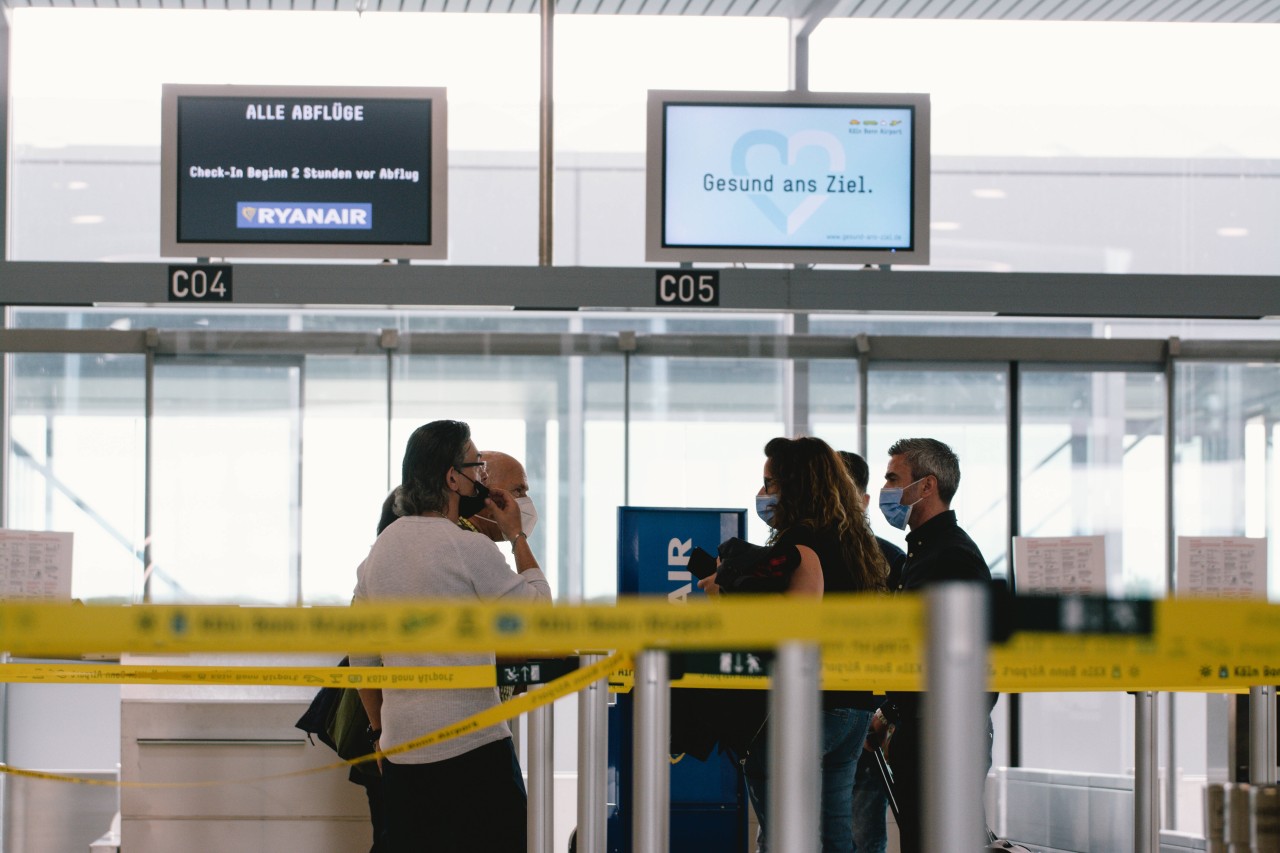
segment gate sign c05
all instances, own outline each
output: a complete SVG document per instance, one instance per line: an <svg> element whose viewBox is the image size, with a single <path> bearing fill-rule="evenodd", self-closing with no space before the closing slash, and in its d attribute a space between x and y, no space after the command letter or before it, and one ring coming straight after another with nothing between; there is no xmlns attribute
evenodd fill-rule
<svg viewBox="0 0 1280 853"><path fill-rule="evenodd" d="M719 307L719 293L720 283L718 270L677 269L677 270L656 270L656 306L661 307L681 306L694 307Z"/></svg>

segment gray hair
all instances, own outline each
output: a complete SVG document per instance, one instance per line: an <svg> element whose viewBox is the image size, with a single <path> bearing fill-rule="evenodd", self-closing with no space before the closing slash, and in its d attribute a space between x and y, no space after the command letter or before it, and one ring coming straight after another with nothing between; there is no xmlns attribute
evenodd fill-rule
<svg viewBox="0 0 1280 853"><path fill-rule="evenodd" d="M888 455L893 456L902 456L910 470L913 482L931 475L937 479L939 496L944 504L949 505L957 490L960 480L960 470L958 457L948 445L935 439L927 438L905 438L897 441L889 448Z"/></svg>

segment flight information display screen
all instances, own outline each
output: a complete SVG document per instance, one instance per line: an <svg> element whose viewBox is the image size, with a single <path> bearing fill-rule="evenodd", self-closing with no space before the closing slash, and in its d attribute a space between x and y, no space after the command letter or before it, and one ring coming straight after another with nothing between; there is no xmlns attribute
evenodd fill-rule
<svg viewBox="0 0 1280 853"><path fill-rule="evenodd" d="M651 240L647 246L649 260L772 260L786 262L927 262L928 157L927 98L916 96L753 93L666 93L651 93L649 168Z"/></svg>
<svg viewBox="0 0 1280 853"><path fill-rule="evenodd" d="M164 218L163 252L167 255L193 254L344 257L444 257L444 90L436 89L287 88L167 86L165 91Z"/></svg>

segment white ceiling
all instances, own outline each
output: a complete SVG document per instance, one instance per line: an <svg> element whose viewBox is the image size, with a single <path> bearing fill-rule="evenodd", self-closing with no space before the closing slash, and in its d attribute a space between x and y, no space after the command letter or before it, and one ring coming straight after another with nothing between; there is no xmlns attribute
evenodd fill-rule
<svg viewBox="0 0 1280 853"><path fill-rule="evenodd" d="M1250 23L1280 23L1280 0L556 0L556 13L617 15L774 16L801 18L815 17L1053 21ZM194 9L244 9L321 11L363 11L533 13L539 9L539 0L2 0L8 7L155 8Z"/></svg>

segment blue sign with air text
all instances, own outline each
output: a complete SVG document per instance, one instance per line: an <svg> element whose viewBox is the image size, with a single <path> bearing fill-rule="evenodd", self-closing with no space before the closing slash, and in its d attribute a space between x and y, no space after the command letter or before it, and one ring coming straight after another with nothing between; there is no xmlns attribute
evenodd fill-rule
<svg viewBox="0 0 1280 853"><path fill-rule="evenodd" d="M695 547L715 555L719 544L729 538L746 536L746 509L683 509L620 506L618 513L618 596L665 596L672 606L685 606L691 596L704 595L688 565ZM670 767L670 853L744 853L747 849L747 810L745 789L738 764L727 753L713 752L705 762L685 754ZM612 853L628 850L631 838L631 787L633 706L631 694L622 694L609 710L609 802L616 806L608 820L608 850Z"/></svg>

